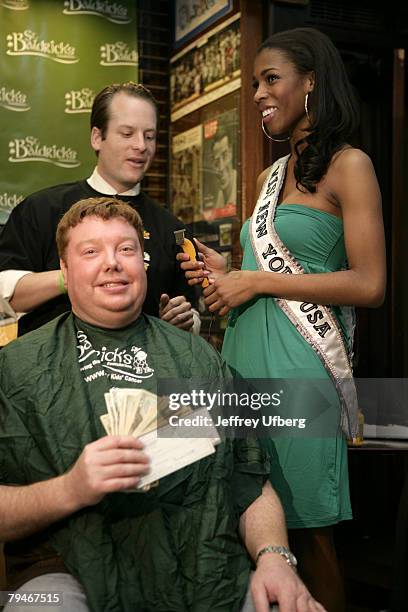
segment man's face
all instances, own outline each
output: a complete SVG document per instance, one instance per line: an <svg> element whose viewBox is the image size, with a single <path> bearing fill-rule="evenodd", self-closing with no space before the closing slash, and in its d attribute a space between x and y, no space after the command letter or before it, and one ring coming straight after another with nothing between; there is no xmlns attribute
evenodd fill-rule
<svg viewBox="0 0 408 612"><path fill-rule="evenodd" d="M64 261L60 261L73 311L82 320L101 327L110 328L118 328L123 327L134 321L140 314L146 293L147 284L142 251L136 231L128 222L120 217L105 221L95 216L89 216L68 232L68 242L65 253Z"/></svg>
<svg viewBox="0 0 408 612"><path fill-rule="evenodd" d="M123 92L119 92L112 98L109 112L110 116L104 140L99 129L94 127L91 133L91 143L94 150L98 152L98 170L102 177L119 193L126 191L141 181L152 163L156 148L156 134L157 122L156 111L153 105L147 100L129 95Z"/></svg>
<svg viewBox="0 0 408 612"><path fill-rule="evenodd" d="M229 185L232 179L232 154L227 135L222 138L213 145L212 157L213 163L219 179L221 188L226 189Z"/></svg>

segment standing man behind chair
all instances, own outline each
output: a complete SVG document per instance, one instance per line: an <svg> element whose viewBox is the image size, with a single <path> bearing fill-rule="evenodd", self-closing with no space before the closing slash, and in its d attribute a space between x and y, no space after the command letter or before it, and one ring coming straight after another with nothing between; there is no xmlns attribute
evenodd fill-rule
<svg viewBox="0 0 408 612"><path fill-rule="evenodd" d="M140 84L129 83L109 85L98 93L93 104L91 116L91 145L97 156L97 166L89 178L48 188L29 196L13 210L0 238L0 296L7 300L16 313L28 313L19 320L19 335L38 327L71 307L63 286L55 240L55 233L58 222L71 205L83 198L115 195L118 199L129 203L142 217L145 230L145 244L144 259L148 282L147 296L143 308L144 312L161 318L185 330L199 331L199 316L190 306L195 294L187 284L175 260L177 249L174 239L174 230L182 228L181 222L141 191L140 183L151 165L156 149L159 112L157 102L149 90Z"/></svg>

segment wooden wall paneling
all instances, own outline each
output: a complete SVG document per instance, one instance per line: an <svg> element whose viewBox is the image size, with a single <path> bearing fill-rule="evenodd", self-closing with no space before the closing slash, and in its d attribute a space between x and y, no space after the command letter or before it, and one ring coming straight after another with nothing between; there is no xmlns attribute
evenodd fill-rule
<svg viewBox="0 0 408 612"><path fill-rule="evenodd" d="M407 278L406 265L408 252L407 247L407 240L406 219L403 210L406 206L406 197L404 193L404 145L403 138L404 134L405 108L404 86L405 74L405 49L394 49L393 79L392 133L392 205L391 228L391 242L392 272L389 281L391 288L391 337L392 375L396 377L402 377L407 375L404 365L404 348L407 353L406 343L407 339L404 335L405 325L407 321L406 306L404 309L404 288Z"/></svg>
<svg viewBox="0 0 408 612"><path fill-rule="evenodd" d="M6 578L5 561L3 551L3 544L4 543L0 542L0 590L2 590L6 588Z"/></svg>
<svg viewBox="0 0 408 612"><path fill-rule="evenodd" d="M406 195L408 192L408 174L406 170L408 162L408 90L407 86L408 80L408 67L407 56L408 42L405 46L405 75L404 108L404 121L402 127L403 153L403 157L401 165L401 172L403 180L403 197L400 204L402 216L402 225L404 232L402 242L407 250L408 246L408 208L406 204ZM401 311L403 318L402 326L403 330L403 353L402 357L403 361L403 376L408 378L408 294L407 271L406 266L403 266L402 275L402 283L403 291L402 298L403 302ZM406 262L408 258L407 252L405 251L404 261Z"/></svg>
<svg viewBox="0 0 408 612"><path fill-rule="evenodd" d="M264 137L261 129L259 113L255 107L253 100L254 91L252 86L253 68L253 63L256 51L264 38L263 25L263 8L264 3L259 0L241 0L241 141L241 221L244 222L252 213L255 203L255 195L256 179L264 167Z"/></svg>

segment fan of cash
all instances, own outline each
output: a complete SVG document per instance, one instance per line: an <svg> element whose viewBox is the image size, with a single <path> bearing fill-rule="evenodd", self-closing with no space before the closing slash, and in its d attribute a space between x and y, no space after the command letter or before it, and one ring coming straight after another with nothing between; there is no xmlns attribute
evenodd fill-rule
<svg viewBox="0 0 408 612"><path fill-rule="evenodd" d="M100 419L108 435L131 435L135 437L139 437L151 431L156 430L168 424L169 416L174 413L169 408L167 397L159 397L153 393L143 389L121 388L112 388L109 392L104 395L108 413L101 416ZM191 413L191 408L183 406L180 410L185 414ZM177 414L181 414L178 410Z"/></svg>
<svg viewBox="0 0 408 612"><path fill-rule="evenodd" d="M108 413L100 416L103 427L108 435L131 435L141 439L144 445L144 450L150 459L150 472L141 478L136 491L146 491L157 484L159 479L215 452L215 445L220 442L217 430L213 424L206 408L192 411L191 406L182 406L177 411L177 416L182 417L194 414L205 417L212 422L205 430L201 438L197 428L190 426L177 430L169 425L169 417L176 413L169 408L169 402L167 397L159 397L153 393L142 389L120 388L113 388L104 395Z"/></svg>

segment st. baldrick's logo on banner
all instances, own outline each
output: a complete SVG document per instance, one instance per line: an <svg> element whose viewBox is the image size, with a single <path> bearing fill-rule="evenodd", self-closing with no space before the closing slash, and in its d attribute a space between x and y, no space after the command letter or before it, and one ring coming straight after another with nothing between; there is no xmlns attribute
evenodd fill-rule
<svg viewBox="0 0 408 612"><path fill-rule="evenodd" d="M92 107L95 94L93 90L89 88L83 88L80 90L71 90L65 93L65 113L71 114L91 112Z"/></svg>
<svg viewBox="0 0 408 612"><path fill-rule="evenodd" d="M27 0L0 0L0 6L1 6L8 9L17 11L18 10L27 10L29 7L29 1Z"/></svg>
<svg viewBox="0 0 408 612"><path fill-rule="evenodd" d="M129 24L132 20L129 15L128 7L123 5L118 2L112 2L108 0L65 0L63 13L66 15L93 15L102 17L114 23L121 24Z"/></svg>
<svg viewBox="0 0 408 612"><path fill-rule="evenodd" d="M100 47L101 58L100 65L105 66L138 66L138 54L137 50L128 46L125 42L118 41L114 43L106 43Z"/></svg>
<svg viewBox="0 0 408 612"><path fill-rule="evenodd" d="M8 161L12 163L31 162L35 161L40 162L50 163L56 166L67 168L79 167L81 162L78 159L78 152L68 147L64 146L42 144L38 138L31 136L27 136L24 138L15 138L9 142L9 156Z"/></svg>
<svg viewBox="0 0 408 612"><path fill-rule="evenodd" d="M53 40L47 41L40 38L38 34L28 29L21 32L14 32L7 34L7 55L18 56L33 55L50 59L56 62L68 64L76 63L80 60L76 55L76 51L75 47L66 42L57 42Z"/></svg>
<svg viewBox="0 0 408 612"><path fill-rule="evenodd" d="M5 224L12 209L24 199L24 196L20 193L6 192L0 192L0 223Z"/></svg>
<svg viewBox="0 0 408 612"><path fill-rule="evenodd" d="M30 106L28 102L28 96L24 93L19 90L15 90L14 88L10 89L4 86L0 88L0 106L8 110L13 111L22 112L30 110Z"/></svg>

